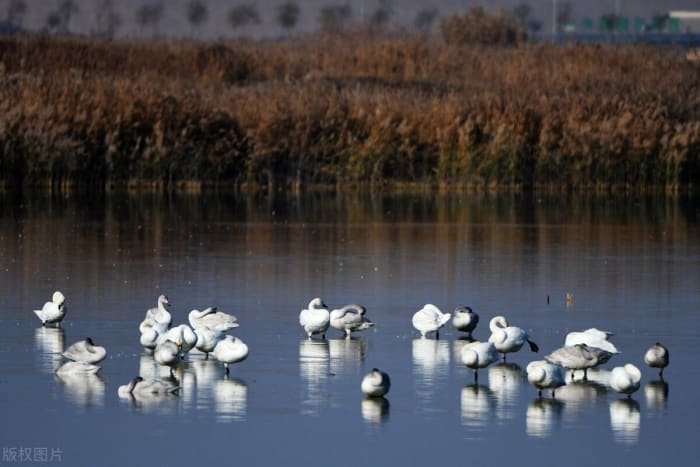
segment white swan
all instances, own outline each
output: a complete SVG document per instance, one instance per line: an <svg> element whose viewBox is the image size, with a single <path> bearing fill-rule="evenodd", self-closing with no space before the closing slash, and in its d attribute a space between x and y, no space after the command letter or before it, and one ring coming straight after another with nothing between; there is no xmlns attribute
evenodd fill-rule
<svg viewBox="0 0 700 467"><path fill-rule="evenodd" d="M143 333L146 328L153 327L160 334L164 333L170 326L173 318L167 308L171 304L165 295L161 294L158 298L157 303L157 307L148 309L144 319L139 327L140 331Z"/></svg>
<svg viewBox="0 0 700 467"><path fill-rule="evenodd" d="M370 372L363 377L361 384L361 390L367 397L382 397L389 392L391 384L389 376L387 373L383 372L376 368L373 368Z"/></svg>
<svg viewBox="0 0 700 467"><path fill-rule="evenodd" d="M208 354L212 352L219 341L224 339L225 335L223 330L211 329L207 327L199 327L194 329L197 338L196 343L196 349L206 354L204 358L208 358Z"/></svg>
<svg viewBox="0 0 700 467"><path fill-rule="evenodd" d="M430 304L426 304L423 308L414 313L412 320L413 327L420 332L422 337L425 337L428 332L436 332L436 338L439 338L439 329L445 325L451 319L451 314L442 312L434 305Z"/></svg>
<svg viewBox="0 0 700 467"><path fill-rule="evenodd" d="M665 367L668 366L670 359L668 349L662 344L657 342L656 344L649 348L645 354L644 359L646 365L653 368L660 368L659 376L663 381L663 372Z"/></svg>
<svg viewBox="0 0 700 467"><path fill-rule="evenodd" d="M565 346L557 349L548 355L544 357L548 362L560 365L568 369L575 370L584 370L584 380L587 380L587 370L607 362L613 356L610 352L597 348L589 347L585 344L577 344L573 346ZM574 371L572 371L572 381L574 377Z"/></svg>
<svg viewBox="0 0 700 467"><path fill-rule="evenodd" d="M344 332L347 338L349 338L352 332L363 331L375 325L365 316L366 310L364 307L354 304L350 304L339 309L335 309L330 312L330 325L334 328Z"/></svg>
<svg viewBox="0 0 700 467"><path fill-rule="evenodd" d="M475 381L478 381L478 369L484 368L499 360L499 355L493 343L491 342L486 342L474 341L463 346L461 352L461 362L469 368L474 370L474 377Z"/></svg>
<svg viewBox="0 0 700 467"><path fill-rule="evenodd" d="M155 327L146 327L141 331L140 338L140 343L144 348L152 350L156 347L160 335Z"/></svg>
<svg viewBox="0 0 700 467"><path fill-rule="evenodd" d="M315 298L308 303L308 308L301 311L299 315L299 322L310 339L313 335L320 334L325 340L325 333L330 325L330 314L326 306L323 302L321 298Z"/></svg>
<svg viewBox="0 0 700 467"><path fill-rule="evenodd" d="M479 320L479 315L472 310L470 306L459 306L454 311L454 316L452 322L453 325L457 330L468 333L468 337L471 338L473 330L476 328Z"/></svg>
<svg viewBox="0 0 700 467"><path fill-rule="evenodd" d="M565 385L565 371L562 366L550 363L544 360L531 361L527 366L526 370L528 381L538 389L538 396L541 397L542 393L542 389L551 389L553 399L555 396L555 389Z"/></svg>
<svg viewBox="0 0 700 467"><path fill-rule="evenodd" d="M180 386L171 382L158 379L159 380L145 380L140 375L131 380L128 384L119 386L118 390L118 394L121 398L142 395L164 395L175 394L180 390Z"/></svg>
<svg viewBox="0 0 700 467"><path fill-rule="evenodd" d="M68 347L63 354L64 357L77 362L82 362L94 364L98 363L106 358L106 350L104 347L95 345L91 338L88 336L85 340L77 342Z"/></svg>
<svg viewBox="0 0 700 467"><path fill-rule="evenodd" d="M180 348L183 354L188 352L195 347L198 339L197 336L190 326L182 324L169 329L158 337L157 344L159 344L168 340L176 343Z"/></svg>
<svg viewBox="0 0 700 467"><path fill-rule="evenodd" d="M51 302L46 302L43 306L41 310L33 310L36 315L41 321L43 326L49 324L55 324L59 326L65 315L66 311L64 295L59 291L54 291Z"/></svg>
<svg viewBox="0 0 700 467"><path fill-rule="evenodd" d="M514 326L509 326L505 317L501 316L496 316L490 320L489 327L492 335L489 338L489 342L493 342L497 351L503 355L503 359L505 362L507 353L513 353L519 351L523 345L527 342L532 352L539 352L537 344L530 340L527 332L521 328Z"/></svg>
<svg viewBox="0 0 700 467"><path fill-rule="evenodd" d="M173 368L179 365L181 358L180 347L175 342L168 340L157 344L154 350L153 355L154 360L161 365L170 367L172 373Z"/></svg>
<svg viewBox="0 0 700 467"><path fill-rule="evenodd" d="M237 318L233 315L218 311L216 307L209 307L200 311L196 309L191 310L188 316L189 323L194 330L200 327L205 327L216 330L226 331L238 327Z"/></svg>
<svg viewBox="0 0 700 467"><path fill-rule="evenodd" d="M608 340L614 333L603 331L596 328L590 328L583 331L576 331L568 333L565 339L565 346L572 346L578 344L585 344L589 347L593 347L602 349L614 354L619 354L618 350L613 343Z"/></svg>
<svg viewBox="0 0 700 467"><path fill-rule="evenodd" d="M100 369L100 367L96 365L84 362L68 361L58 367L55 372L58 376L65 375L84 375L93 374L97 373Z"/></svg>
<svg viewBox="0 0 700 467"><path fill-rule="evenodd" d="M248 346L240 339L230 335L226 335L224 339L218 342L213 350L213 354L216 359L224 363L225 373L229 374L229 364L237 363L246 359L249 352Z"/></svg>
<svg viewBox="0 0 700 467"><path fill-rule="evenodd" d="M610 378L610 385L616 392L627 394L630 398L632 393L636 392L640 388L641 372L635 365L629 363L622 366L613 368Z"/></svg>

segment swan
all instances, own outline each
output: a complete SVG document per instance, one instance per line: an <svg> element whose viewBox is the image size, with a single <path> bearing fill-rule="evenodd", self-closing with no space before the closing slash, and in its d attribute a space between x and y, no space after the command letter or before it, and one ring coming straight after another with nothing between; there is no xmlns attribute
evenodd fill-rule
<svg viewBox="0 0 700 467"><path fill-rule="evenodd" d="M168 330L159 336L157 340L157 344L164 342L169 340L176 343L180 347L183 354L188 352L195 347L198 339L196 333L186 324L181 324Z"/></svg>
<svg viewBox="0 0 700 467"><path fill-rule="evenodd" d="M439 329L449 321L451 317L451 313L443 313L434 305L430 304L426 304L423 308L414 313L412 320L413 327L420 332L422 337L425 337L428 332L436 332L436 338L439 338Z"/></svg>
<svg viewBox="0 0 700 467"><path fill-rule="evenodd" d="M503 355L503 360L506 361L506 354L519 351L526 341L532 352L539 352L537 344L530 340L527 332L521 328L514 326L509 326L505 317L501 316L496 316L490 320L489 327L491 331L491 335L488 342L493 342L497 351Z"/></svg>
<svg viewBox="0 0 700 467"><path fill-rule="evenodd" d="M175 394L180 390L180 386L176 384L162 380L145 380L140 375L131 380L128 384L119 386L118 391L118 395L123 398L135 395L164 395Z"/></svg>
<svg viewBox="0 0 700 467"><path fill-rule="evenodd" d="M144 348L152 350L156 347L160 335L155 327L149 327L144 329L141 333L140 338L140 343Z"/></svg>
<svg viewBox="0 0 700 467"><path fill-rule="evenodd" d="M542 389L552 389L552 398L555 398L555 389L565 385L565 371L563 367L559 365L550 363L544 360L531 361L527 366L526 370L528 381L538 389L538 396L542 397Z"/></svg>
<svg viewBox="0 0 700 467"><path fill-rule="evenodd" d="M457 330L468 333L468 338L472 338L472 333L479 321L479 315L472 310L470 306L459 306L454 311L454 316L452 322L453 325Z"/></svg>
<svg viewBox="0 0 700 467"><path fill-rule="evenodd" d="M613 343L607 339L615 333L603 331L596 328L590 328L583 331L576 331L568 333L565 339L565 346L572 346L578 344L585 344L589 347L594 347L602 349L614 354L619 354L618 350Z"/></svg>
<svg viewBox="0 0 700 467"><path fill-rule="evenodd" d="M463 346L461 352L461 362L469 368L474 370L474 374L475 382L478 381L478 369L486 367L499 360L499 355L493 343L491 342L486 342L474 341Z"/></svg>
<svg viewBox="0 0 700 467"><path fill-rule="evenodd" d="M211 329L205 326L203 327L199 327L194 329L197 338L196 343L196 349L206 354L204 358L208 358L208 354L212 352L218 342L224 339L225 335L223 330Z"/></svg>
<svg viewBox="0 0 700 467"><path fill-rule="evenodd" d="M86 375L93 374L97 373L100 369L100 367L91 363L71 361L67 361L58 367L55 372L58 376L65 375L80 375L78 374Z"/></svg>
<svg viewBox="0 0 700 467"><path fill-rule="evenodd" d="M194 309L189 313L188 318L190 324L193 329L204 327L217 330L226 331L238 327L237 318L233 315L218 311L216 307L208 307L201 311Z"/></svg>
<svg viewBox="0 0 700 467"><path fill-rule="evenodd" d="M364 394L369 397L382 397L388 393L391 385L390 379L388 374L374 367L370 372L363 377L361 384L361 389Z"/></svg>
<svg viewBox="0 0 700 467"><path fill-rule="evenodd" d="M365 316L366 310L364 307L354 304L350 304L339 309L335 309L330 312L330 325L334 328L344 332L348 339L353 331L360 331L368 329L375 325Z"/></svg>
<svg viewBox="0 0 700 467"><path fill-rule="evenodd" d="M214 357L218 360L224 363L225 372L228 376L229 373L229 364L233 363L237 363L246 359L249 352L248 346L240 339L230 335L226 335L225 338L217 343L213 351Z"/></svg>
<svg viewBox="0 0 700 467"><path fill-rule="evenodd" d="M622 366L613 368L610 379L610 385L616 392L627 394L630 398L632 393L636 392L640 388L641 372L635 365L629 363Z"/></svg>
<svg viewBox="0 0 700 467"><path fill-rule="evenodd" d="M85 340L77 342L68 347L62 355L71 360L78 362L83 362L93 364L99 363L101 361L106 357L106 350L104 347L95 345L93 341L89 336Z"/></svg>
<svg viewBox="0 0 700 467"><path fill-rule="evenodd" d="M321 334L325 340L325 333L330 325L330 314L326 306L323 302L321 298L315 298L308 303L308 308L301 311L299 315L299 321L301 326L303 327L309 338L316 334Z"/></svg>
<svg viewBox="0 0 700 467"><path fill-rule="evenodd" d="M665 367L668 366L670 360L669 355L668 349L662 344L657 342L656 344L649 348L645 354L644 359L645 363L650 367L655 368L660 368L659 376L662 381L663 379L663 372Z"/></svg>
<svg viewBox="0 0 700 467"><path fill-rule="evenodd" d="M59 326L65 315L66 311L64 295L59 291L54 291L51 302L46 302L43 306L41 310L33 310L36 315L42 322L42 326L49 324L55 324Z"/></svg>
<svg viewBox="0 0 700 467"><path fill-rule="evenodd" d="M143 333L146 328L151 327L155 328L160 335L169 329L173 318L167 308L171 305L168 299L165 295L161 294L158 298L157 303L157 307L148 309L144 319L139 327L140 331Z"/></svg>
<svg viewBox="0 0 700 467"><path fill-rule="evenodd" d="M161 365L167 366L171 368L171 374L174 367L178 365L181 359L180 347L177 343L167 340L157 344L154 350L153 355L154 360Z"/></svg>
<svg viewBox="0 0 700 467"><path fill-rule="evenodd" d="M611 358L612 354L609 352L599 348L589 347L585 344L577 344L573 346L565 346L557 349L548 355L544 357L546 361L563 366L568 369L575 370L584 370L584 380L587 380L587 370L600 365L606 362ZM574 377L574 373L572 370L572 381Z"/></svg>

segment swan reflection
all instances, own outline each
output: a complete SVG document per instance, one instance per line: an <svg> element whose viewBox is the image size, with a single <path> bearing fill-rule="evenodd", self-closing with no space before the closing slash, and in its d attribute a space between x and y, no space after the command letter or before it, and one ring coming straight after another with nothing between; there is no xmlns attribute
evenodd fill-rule
<svg viewBox="0 0 700 467"><path fill-rule="evenodd" d="M322 340L312 340L307 339L300 341L299 350L300 375L302 380L302 414L309 415L318 415L322 407L323 401L327 399L326 385L330 371L330 354L328 341Z"/></svg>
<svg viewBox="0 0 700 467"><path fill-rule="evenodd" d="M178 412L178 408L180 401L179 397L177 393L160 393L140 392L136 391L126 396L119 396L125 401L131 404L133 408L148 413L170 415ZM159 378L169 385L178 384L177 379L170 377Z"/></svg>
<svg viewBox="0 0 700 467"><path fill-rule="evenodd" d="M641 420L639 403L636 400L629 398L614 400L610 403L610 418L614 439L619 442L626 444L637 444L639 439L640 421Z"/></svg>
<svg viewBox="0 0 700 467"><path fill-rule="evenodd" d="M388 400L383 397L367 397L361 401L361 411L364 421L371 424L377 424L386 422L389 417L389 413L390 405Z"/></svg>
<svg viewBox="0 0 700 467"><path fill-rule="evenodd" d="M339 374L345 373L350 374L355 373L362 368L362 364L364 360L367 349L367 342L364 338L358 337L344 338L328 339L328 346L330 357L330 373Z"/></svg>
<svg viewBox="0 0 700 467"><path fill-rule="evenodd" d="M598 384L606 387L610 387L611 370L607 369L599 368L589 368L587 371L587 379L583 380L581 373L581 370L577 370L577 378L574 382L585 381ZM565 379L568 383L573 380L572 375L574 373L571 369L566 371Z"/></svg>
<svg viewBox="0 0 700 467"><path fill-rule="evenodd" d="M496 397L489 387L475 383L466 386L462 389L460 401L461 403L461 422L463 426L481 428L486 426L490 415L497 404Z"/></svg>
<svg viewBox="0 0 700 467"><path fill-rule="evenodd" d="M427 402L431 402L435 396L436 384L445 380L447 376L450 359L450 351L449 342L431 339L417 338L412 341L412 346L413 368L415 379L416 389L419 400Z"/></svg>
<svg viewBox="0 0 700 467"><path fill-rule="evenodd" d="M528 436L544 438L550 436L554 428L559 426L565 404L561 401L556 399L542 398L537 398L528 405L526 416L526 431Z"/></svg>
<svg viewBox="0 0 700 467"><path fill-rule="evenodd" d="M605 399L607 394L607 387L598 383L591 381L576 380L558 388L556 391L556 399L565 403L567 408L567 413L578 413L588 406L595 405L597 402Z"/></svg>
<svg viewBox="0 0 700 467"><path fill-rule="evenodd" d="M243 380L235 378L224 378L226 379L216 381L213 390L215 403L216 417L218 421L225 422L245 420L247 409L247 385Z"/></svg>
<svg viewBox="0 0 700 467"><path fill-rule="evenodd" d="M61 363L65 342L65 334L63 328L44 327L35 329L35 346L39 360L39 365L42 371L53 374L55 370Z"/></svg>
<svg viewBox="0 0 700 467"><path fill-rule="evenodd" d="M644 387L644 394L647 408L658 411L663 411L666 407L666 403L668 398L669 386L665 380L655 380L647 383Z"/></svg>
<svg viewBox="0 0 700 467"><path fill-rule="evenodd" d="M56 379L61 383L64 389L68 400L76 405L85 407L100 406L104 406L104 402L105 384L101 377L95 374L77 374L73 375L70 374L66 375L55 375Z"/></svg>
<svg viewBox="0 0 700 467"><path fill-rule="evenodd" d="M520 366L514 363L504 363L502 362L491 366L487 369L490 388L494 394L497 402L497 413L498 420L512 419L515 415L515 409L520 389L526 381L526 375Z"/></svg>

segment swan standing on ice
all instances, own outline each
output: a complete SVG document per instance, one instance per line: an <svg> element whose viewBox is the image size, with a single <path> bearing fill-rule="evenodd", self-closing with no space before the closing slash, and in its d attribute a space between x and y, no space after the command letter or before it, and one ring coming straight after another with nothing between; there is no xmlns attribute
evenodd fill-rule
<svg viewBox="0 0 700 467"><path fill-rule="evenodd" d="M118 395L121 397L128 397L136 395L162 395L175 394L181 388L178 385L161 380L145 380L140 375L131 380L128 384L119 386L118 391Z"/></svg>
<svg viewBox="0 0 700 467"><path fill-rule="evenodd" d="M189 352L196 345L198 338L194 331L187 324L183 324L174 327L168 330L159 336L157 342L159 344L168 340L176 343L183 354Z"/></svg>
<svg viewBox="0 0 700 467"><path fill-rule="evenodd" d="M628 397L631 397L631 394L638 390L640 386L641 376L641 371L634 365L628 363L621 367L617 367L613 368L610 378L610 385L616 392L627 394Z"/></svg>
<svg viewBox="0 0 700 467"><path fill-rule="evenodd" d="M457 330L468 333L468 338L471 339L473 330L476 328L479 320L479 315L472 310L470 306L459 306L454 311L454 316L452 322L453 325Z"/></svg>
<svg viewBox="0 0 700 467"><path fill-rule="evenodd" d="M139 327L140 331L143 333L146 328L153 327L160 334L161 334L168 330L172 322L172 317L167 308L171 305L168 299L165 295L161 294L158 298L157 303L157 307L153 308L147 310L145 317Z"/></svg>
<svg viewBox="0 0 700 467"><path fill-rule="evenodd" d="M439 338L439 329L445 325L451 319L451 314L442 312L434 305L430 304L426 304L423 308L414 313L412 320L413 327L420 332L422 337L425 337L428 332L435 332L436 338Z"/></svg>
<svg viewBox="0 0 700 467"><path fill-rule="evenodd" d="M593 347L602 349L614 354L619 354L618 350L613 343L608 340L614 333L603 331L596 328L590 328L583 331L576 331L568 333L565 340L565 346L572 346L578 344L585 344L589 347Z"/></svg>
<svg viewBox="0 0 700 467"><path fill-rule="evenodd" d="M240 339L230 335L226 335L224 339L218 342L213 350L213 354L216 359L224 363L225 370L225 374L229 375L229 364L237 363L246 359L249 352L248 346Z"/></svg>
<svg viewBox="0 0 700 467"><path fill-rule="evenodd" d="M532 361L527 365L526 370L528 381L538 389L538 396L542 397L542 389L552 389L552 398L555 398L555 389L565 385L565 371L562 366L550 363L544 360Z"/></svg>
<svg viewBox="0 0 700 467"><path fill-rule="evenodd" d="M170 367L171 375L174 368L178 366L181 360L180 346L176 343L167 339L166 341L160 343L155 347L153 355L154 360L161 365Z"/></svg>
<svg viewBox="0 0 700 467"><path fill-rule="evenodd" d="M391 384L389 376L387 373L383 372L376 368L373 368L369 373L365 375L361 383L361 389L364 394L369 397L382 397L389 392Z"/></svg>
<svg viewBox="0 0 700 467"><path fill-rule="evenodd" d="M315 298L309 302L307 309L303 309L299 315L299 322L310 339L314 335L321 334L323 339L325 339L325 333L330 325L330 314L326 306L323 302L321 298Z"/></svg>
<svg viewBox="0 0 700 467"><path fill-rule="evenodd" d="M193 329L204 327L211 329L225 331L238 327L237 318L233 315L218 311L216 307L209 307L201 311L194 309L189 313L188 318L190 324Z"/></svg>
<svg viewBox="0 0 700 467"><path fill-rule="evenodd" d="M95 345L93 341L89 336L85 340L77 342L68 347L63 354L63 356L73 361L94 364L98 363L106 357L106 350L104 347Z"/></svg>
<svg viewBox="0 0 700 467"><path fill-rule="evenodd" d="M478 369L486 367L499 360L499 354L492 342L484 342L476 341L468 343L462 347L461 354L462 363L469 368L474 370L474 378L475 382L478 381Z"/></svg>
<svg viewBox="0 0 700 467"><path fill-rule="evenodd" d="M211 329L207 327L199 327L194 329L197 338L196 343L196 349L206 354L204 359L208 358L209 353L211 353L219 342L224 339L225 335L223 330Z"/></svg>
<svg viewBox="0 0 700 467"><path fill-rule="evenodd" d="M660 368L659 376L662 381L663 379L663 372L665 367L668 366L670 360L669 355L668 349L662 344L658 342L646 351L644 358L644 360L647 365L653 368Z"/></svg>
<svg viewBox="0 0 700 467"><path fill-rule="evenodd" d="M49 324L55 324L59 326L65 315L66 311L64 295L59 291L54 291L51 302L46 302L43 306L41 310L34 310L34 312L38 318L42 321L42 326Z"/></svg>
<svg viewBox="0 0 700 467"><path fill-rule="evenodd" d="M572 370L571 378L573 381L575 370L584 370L584 381L587 381L587 370L607 362L613 355L609 352L599 348L589 347L585 344L577 344L573 346L565 346L557 349L548 355L544 357L546 361L562 366L568 369Z"/></svg>
<svg viewBox="0 0 700 467"><path fill-rule="evenodd" d="M350 338L351 333L368 329L375 325L365 316L366 310L364 307L354 304L350 304L339 309L335 309L330 312L330 325L334 328L344 332L347 338Z"/></svg>
<svg viewBox="0 0 700 467"><path fill-rule="evenodd" d="M521 328L514 326L509 326L505 317L501 316L497 316L491 319L489 326L491 333L488 341L493 343L497 351L503 355L503 361L506 361L506 353L513 353L519 351L527 341L532 352L538 352L539 349L536 343L530 340L527 332Z"/></svg>

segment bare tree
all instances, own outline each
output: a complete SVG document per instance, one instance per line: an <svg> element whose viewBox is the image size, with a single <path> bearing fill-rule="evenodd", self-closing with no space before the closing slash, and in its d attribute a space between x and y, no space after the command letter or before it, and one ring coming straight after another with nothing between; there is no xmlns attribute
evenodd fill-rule
<svg viewBox="0 0 700 467"><path fill-rule="evenodd" d="M193 29L194 34L194 29L198 29L208 18L208 9L207 5L204 1L200 0L190 0L187 6L187 17Z"/></svg>
<svg viewBox="0 0 700 467"><path fill-rule="evenodd" d="M352 11L351 6L347 4L335 5L322 7L319 14L319 23L322 30L327 31L336 30L344 26L352 18Z"/></svg>
<svg viewBox="0 0 700 467"><path fill-rule="evenodd" d="M136 11L136 19L141 28L152 27L154 36L157 36L159 23L162 17L163 11L163 4L159 2L155 2L157 3L145 4L139 7Z"/></svg>
<svg viewBox="0 0 700 467"><path fill-rule="evenodd" d="M113 0L101 0L98 5L96 15L97 29L98 35L109 38L113 38L116 32L122 24L122 17L114 10Z"/></svg>
<svg viewBox="0 0 700 467"><path fill-rule="evenodd" d="M7 13L7 22L16 26L21 27L27 10L27 6L25 0L11 0L9 3Z"/></svg>
<svg viewBox="0 0 700 467"><path fill-rule="evenodd" d="M293 1L287 1L277 6L276 11L276 18L279 25L286 30L290 30L294 28L298 21L300 13L300 7Z"/></svg>
<svg viewBox="0 0 700 467"><path fill-rule="evenodd" d="M229 24L232 29L236 29L248 26L254 24L260 24L260 17L257 8L254 4L241 4L236 6L235 6L229 11L228 18Z"/></svg>

